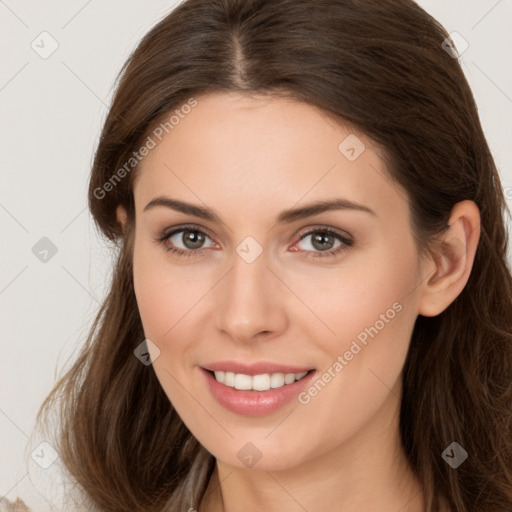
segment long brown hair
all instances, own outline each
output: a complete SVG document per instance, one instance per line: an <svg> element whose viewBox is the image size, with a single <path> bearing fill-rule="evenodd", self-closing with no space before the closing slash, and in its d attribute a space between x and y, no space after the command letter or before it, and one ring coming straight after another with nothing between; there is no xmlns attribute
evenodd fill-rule
<svg viewBox="0 0 512 512"><path fill-rule="evenodd" d="M464 290L442 314L432 318L418 316L404 368L400 434L407 457L424 490L426 510L437 512L443 504L459 512L510 512L512 505L512 279L506 258L505 201L498 173L480 124L476 104L458 61L441 47L448 34L441 25L411 0L188 0L179 5L144 37L123 68L97 149L90 179L89 206L98 227L116 250L116 260L109 290L78 358L58 382L38 412L39 423L53 406L59 408L61 427L54 442L67 470L90 504L103 511L180 511L198 508L215 464L214 457L201 446L182 422L161 387L151 366L145 366L133 355L144 336L133 288L132 263L134 212L132 185L138 167L131 159L160 120L207 92L229 91L290 97L319 107L374 139L384 148L391 178L407 189L419 251L435 250L436 236L443 232L455 203L465 200L474 200L481 212L481 235L471 276ZM470 456L455 470L440 455L455 440ZM129 213L126 231L122 231L115 214L117 205L123 205Z"/></svg>

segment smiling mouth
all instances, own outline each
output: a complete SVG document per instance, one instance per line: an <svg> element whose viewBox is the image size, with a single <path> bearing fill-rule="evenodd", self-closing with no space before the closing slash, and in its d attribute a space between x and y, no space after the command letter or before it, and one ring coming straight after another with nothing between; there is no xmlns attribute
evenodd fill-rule
<svg viewBox="0 0 512 512"><path fill-rule="evenodd" d="M255 375L249 375L241 373L237 373L224 371L215 371L204 369L214 377L216 381L224 385L238 390L253 391L267 391L271 389L276 389L288 386L302 379L315 370L311 370L298 373L266 373Z"/></svg>

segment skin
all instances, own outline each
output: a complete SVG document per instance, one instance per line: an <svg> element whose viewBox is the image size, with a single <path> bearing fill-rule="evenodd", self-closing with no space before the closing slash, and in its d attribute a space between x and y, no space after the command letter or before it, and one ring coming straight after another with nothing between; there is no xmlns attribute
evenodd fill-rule
<svg viewBox="0 0 512 512"><path fill-rule="evenodd" d="M198 97L198 105L143 159L134 187L136 214L134 257L134 286L145 334L161 351L152 364L162 386L188 428L218 462L200 511L342 511L379 510L383 512L423 511L421 488L408 466L398 439L401 374L416 316L436 316L460 294L469 277L480 233L478 207L468 200L454 206L444 244L434 256L420 257L413 239L406 192L390 178L374 142L315 107L286 99L214 93ZM267 360L315 368L321 376L351 345L352 341L397 302L403 307L323 389L305 405L295 400L273 413L256 418L238 415L223 408L211 395L197 366L224 359ZM287 224L275 222L280 211L317 201L342 197L371 209L375 214L354 210L328 211ZM179 233L164 243L154 242L162 232L189 223L206 232L203 254L181 257L165 251L165 243L190 251L198 250ZM311 236L299 237L328 226L354 241L352 246L334 256L314 258L309 255L322 252ZM212 209L223 220L219 224L161 206L142 211L153 198L163 195ZM350 162L337 148L349 134L356 134L367 148L356 160ZM251 264L237 254L237 246L250 235L263 251ZM236 455L250 441L263 455L253 467L246 467ZM127 213L119 206L117 219L125 227ZM342 243L334 236L329 247L336 249Z"/></svg>

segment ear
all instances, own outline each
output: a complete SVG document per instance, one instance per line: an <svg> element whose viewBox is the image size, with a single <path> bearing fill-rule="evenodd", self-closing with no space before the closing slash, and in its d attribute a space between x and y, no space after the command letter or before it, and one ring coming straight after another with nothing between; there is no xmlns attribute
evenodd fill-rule
<svg viewBox="0 0 512 512"><path fill-rule="evenodd" d="M121 227L123 232L125 231L126 222L128 217L126 209L121 205L118 205L116 209L116 219L118 223Z"/></svg>
<svg viewBox="0 0 512 512"><path fill-rule="evenodd" d="M468 281L472 268L480 236L480 211L474 202L467 200L456 204L453 209L448 223L449 227L445 233L439 246L434 249L435 254L429 258L434 264L435 268L423 283L423 288L419 304L419 314L428 317L436 316L445 310L457 297L461 293Z"/></svg>

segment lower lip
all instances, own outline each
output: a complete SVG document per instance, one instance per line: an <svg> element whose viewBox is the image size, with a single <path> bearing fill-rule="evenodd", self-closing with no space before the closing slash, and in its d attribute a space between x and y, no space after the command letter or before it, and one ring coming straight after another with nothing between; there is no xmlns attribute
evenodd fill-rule
<svg viewBox="0 0 512 512"><path fill-rule="evenodd" d="M205 377L209 388L215 399L223 406L230 411L241 415L252 416L261 416L276 411L290 402L300 394L309 384L317 371L312 371L300 380L288 385L285 385L279 388L272 388L266 391L244 390L238 390L232 387L227 386L217 381L213 375L207 370L199 368Z"/></svg>

